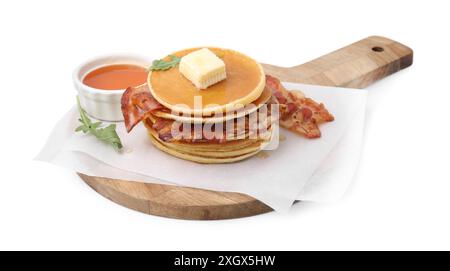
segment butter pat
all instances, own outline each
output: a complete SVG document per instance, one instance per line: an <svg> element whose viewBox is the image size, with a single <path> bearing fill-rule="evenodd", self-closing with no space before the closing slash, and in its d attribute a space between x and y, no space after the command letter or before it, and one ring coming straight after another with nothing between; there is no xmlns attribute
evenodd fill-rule
<svg viewBox="0 0 450 271"><path fill-rule="evenodd" d="M192 52L186 55L181 59L179 67L179 71L199 89L205 89L214 84L226 79L226 74L225 63L211 51L207 47L199 50Z"/></svg>

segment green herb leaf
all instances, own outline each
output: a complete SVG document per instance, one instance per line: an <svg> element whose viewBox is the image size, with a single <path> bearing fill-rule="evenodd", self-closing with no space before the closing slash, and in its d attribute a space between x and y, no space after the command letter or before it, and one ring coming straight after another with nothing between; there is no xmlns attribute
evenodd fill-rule
<svg viewBox="0 0 450 271"><path fill-rule="evenodd" d="M162 59L158 60L154 60L152 63L152 67L151 65L150 70L154 71L157 70L167 70L174 67L179 64L179 63L181 60L181 58L174 55L169 55L170 60L167 61L167 60Z"/></svg>
<svg viewBox="0 0 450 271"><path fill-rule="evenodd" d="M113 146L115 150L120 150L123 146L119 137L116 131L116 124L111 124L104 128L99 128L102 124L102 122L98 122L92 123L87 114L81 107L78 96L77 97L77 105L80 115L79 122L83 124L76 128L75 132L91 133L93 135L98 139L104 142Z"/></svg>

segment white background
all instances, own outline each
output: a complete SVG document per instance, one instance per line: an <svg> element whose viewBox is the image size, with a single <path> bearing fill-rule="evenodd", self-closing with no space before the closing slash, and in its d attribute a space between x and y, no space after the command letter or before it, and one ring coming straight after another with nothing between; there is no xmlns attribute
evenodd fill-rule
<svg viewBox="0 0 450 271"><path fill-rule="evenodd" d="M0 83L2 87L0 103L1 120L0 225L0 249L238 249L450 249L449 109L450 91L448 84L450 43L448 37L449 16L445 1L241 1L109 1L2 1L0 5ZM272 213L249 218L224 221L184 221L150 216L126 209L107 200L93 191L72 172L32 160L43 145L54 124L76 101L71 79L71 71L85 59L105 53L128 52L159 57L182 48L200 45L215 45L243 51L262 62L288 66L300 64L370 35L383 35L403 43L415 50L414 66L371 86L367 115L365 141L359 169L350 189L340 201L327 204L302 203L294 206L289 214Z"/></svg>

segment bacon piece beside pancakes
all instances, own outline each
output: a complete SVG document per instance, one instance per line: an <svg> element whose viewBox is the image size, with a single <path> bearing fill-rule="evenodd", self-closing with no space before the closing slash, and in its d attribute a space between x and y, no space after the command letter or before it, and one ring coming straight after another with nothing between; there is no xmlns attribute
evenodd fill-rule
<svg viewBox="0 0 450 271"><path fill-rule="evenodd" d="M329 122L334 120L334 117L327 110L322 103L318 103L311 99L305 97L300 91L289 91L284 88L278 79L269 75L266 75L266 85L272 89L273 96L272 97L273 101L272 102L279 105L279 122L281 126L299 134L303 135L308 138L317 138L321 136L321 133L318 124L325 122Z"/></svg>
<svg viewBox="0 0 450 271"><path fill-rule="evenodd" d="M147 84L136 87L131 87L127 88L122 97L121 102L121 107L123 114L126 128L128 133L132 130L134 126L147 117L151 112L155 110L164 108L151 94Z"/></svg>

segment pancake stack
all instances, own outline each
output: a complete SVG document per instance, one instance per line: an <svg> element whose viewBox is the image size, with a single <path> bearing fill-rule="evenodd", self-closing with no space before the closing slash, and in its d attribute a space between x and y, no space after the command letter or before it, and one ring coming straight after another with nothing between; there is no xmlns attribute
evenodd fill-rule
<svg viewBox="0 0 450 271"><path fill-rule="evenodd" d="M226 71L226 79L210 86L205 89L199 89L179 71L178 66L165 70L154 70L149 72L147 84L139 87L127 89L122 98L122 107L128 131L141 120L147 129L149 137L154 146L163 151L179 158L200 163L227 163L236 162L250 157L258 153L273 139L274 119L271 114L272 90L266 86L266 77L260 64L247 56L232 50L216 48L208 48L225 63ZM173 54L178 59L200 48L195 48L177 52Z"/></svg>
<svg viewBox="0 0 450 271"><path fill-rule="evenodd" d="M265 75L261 65L249 57L233 50L217 48L195 48L177 52L153 64L148 75L147 83L138 87L128 88L122 96L122 110L127 131L130 132L135 125L142 121L147 129L151 141L158 149L179 158L200 163L227 163L236 162L253 156L268 146L273 147L270 143L278 143L278 125L306 138L312 139L321 137L320 124L333 121L334 117L323 105L305 96L299 91L291 91L284 88L279 79L269 75Z"/></svg>

